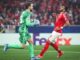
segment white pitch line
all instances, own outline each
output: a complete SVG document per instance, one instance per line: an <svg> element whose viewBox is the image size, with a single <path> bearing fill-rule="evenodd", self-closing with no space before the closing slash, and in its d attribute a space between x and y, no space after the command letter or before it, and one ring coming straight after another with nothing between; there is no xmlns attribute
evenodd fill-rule
<svg viewBox="0 0 80 60"><path fill-rule="evenodd" d="M80 52L68 51L62 51L65 53L79 53L80 55ZM49 51L51 50L47 51L47 53L50 52L50 53L53 52L57 52L55 51ZM40 52L42 50L34 50Z"/></svg>

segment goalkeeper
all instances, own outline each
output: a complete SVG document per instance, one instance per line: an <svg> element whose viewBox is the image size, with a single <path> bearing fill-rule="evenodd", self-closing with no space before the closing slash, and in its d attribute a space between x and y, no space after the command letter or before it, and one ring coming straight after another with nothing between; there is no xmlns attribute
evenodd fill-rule
<svg viewBox="0 0 80 60"><path fill-rule="evenodd" d="M21 43L21 45L16 44L18 45L14 44L16 45L11 44L13 45L7 44L5 44L4 47L4 51L7 51L7 49L12 48L16 48L17 49L18 48L19 49L27 47L26 46L26 42L30 43L29 44L29 49L31 60L35 60L34 55L33 41L31 38L31 36L28 31L28 27L36 25L34 24L36 23L30 20L32 19L30 19L32 15L33 4L31 3L27 3L26 6L26 10L22 12L22 13L20 17L20 21L19 32L20 37L19 40Z"/></svg>

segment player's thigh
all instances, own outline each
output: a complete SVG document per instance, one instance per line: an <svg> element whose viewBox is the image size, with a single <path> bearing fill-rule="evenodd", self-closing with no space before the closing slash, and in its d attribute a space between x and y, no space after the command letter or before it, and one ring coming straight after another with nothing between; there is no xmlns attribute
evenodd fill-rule
<svg viewBox="0 0 80 60"><path fill-rule="evenodd" d="M60 35L61 37L61 33L60 33L53 31L50 37L49 38L50 43L51 42L55 42L55 39L59 37Z"/></svg>
<svg viewBox="0 0 80 60"><path fill-rule="evenodd" d="M33 43L33 39L32 39L30 34L27 34L27 37L28 41L27 39L28 43Z"/></svg>
<svg viewBox="0 0 80 60"><path fill-rule="evenodd" d="M28 36L27 38L27 33L25 32L21 32L19 33L20 35L19 41L20 39L20 41L23 45L26 44L26 43L28 39L27 40Z"/></svg>

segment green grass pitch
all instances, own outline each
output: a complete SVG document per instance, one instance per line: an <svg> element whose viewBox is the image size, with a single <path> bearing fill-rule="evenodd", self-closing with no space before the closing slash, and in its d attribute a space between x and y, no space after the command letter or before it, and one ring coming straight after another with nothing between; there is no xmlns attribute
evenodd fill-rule
<svg viewBox="0 0 80 60"><path fill-rule="evenodd" d="M50 47L42 59L39 60L80 60L80 46L78 45L75 46L60 46L60 48L64 51L64 55L59 59L56 58L57 54L57 52L51 47ZM30 58L28 48L24 49L10 49L6 52L7 53L3 52L3 48L4 47L0 46L0 60L30 60ZM35 48L35 55L38 55L43 47L44 46L37 46L33 47Z"/></svg>

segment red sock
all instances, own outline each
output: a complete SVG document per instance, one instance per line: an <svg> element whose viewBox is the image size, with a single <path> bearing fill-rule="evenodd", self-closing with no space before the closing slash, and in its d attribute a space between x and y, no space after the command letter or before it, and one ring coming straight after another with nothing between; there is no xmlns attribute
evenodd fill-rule
<svg viewBox="0 0 80 60"><path fill-rule="evenodd" d="M56 51L60 52L61 51L56 43L53 44L52 42L51 45Z"/></svg>
<svg viewBox="0 0 80 60"><path fill-rule="evenodd" d="M44 46L44 47L41 52L40 55L41 56L43 56L45 52L46 52L49 47L50 44L48 40L45 45Z"/></svg>

